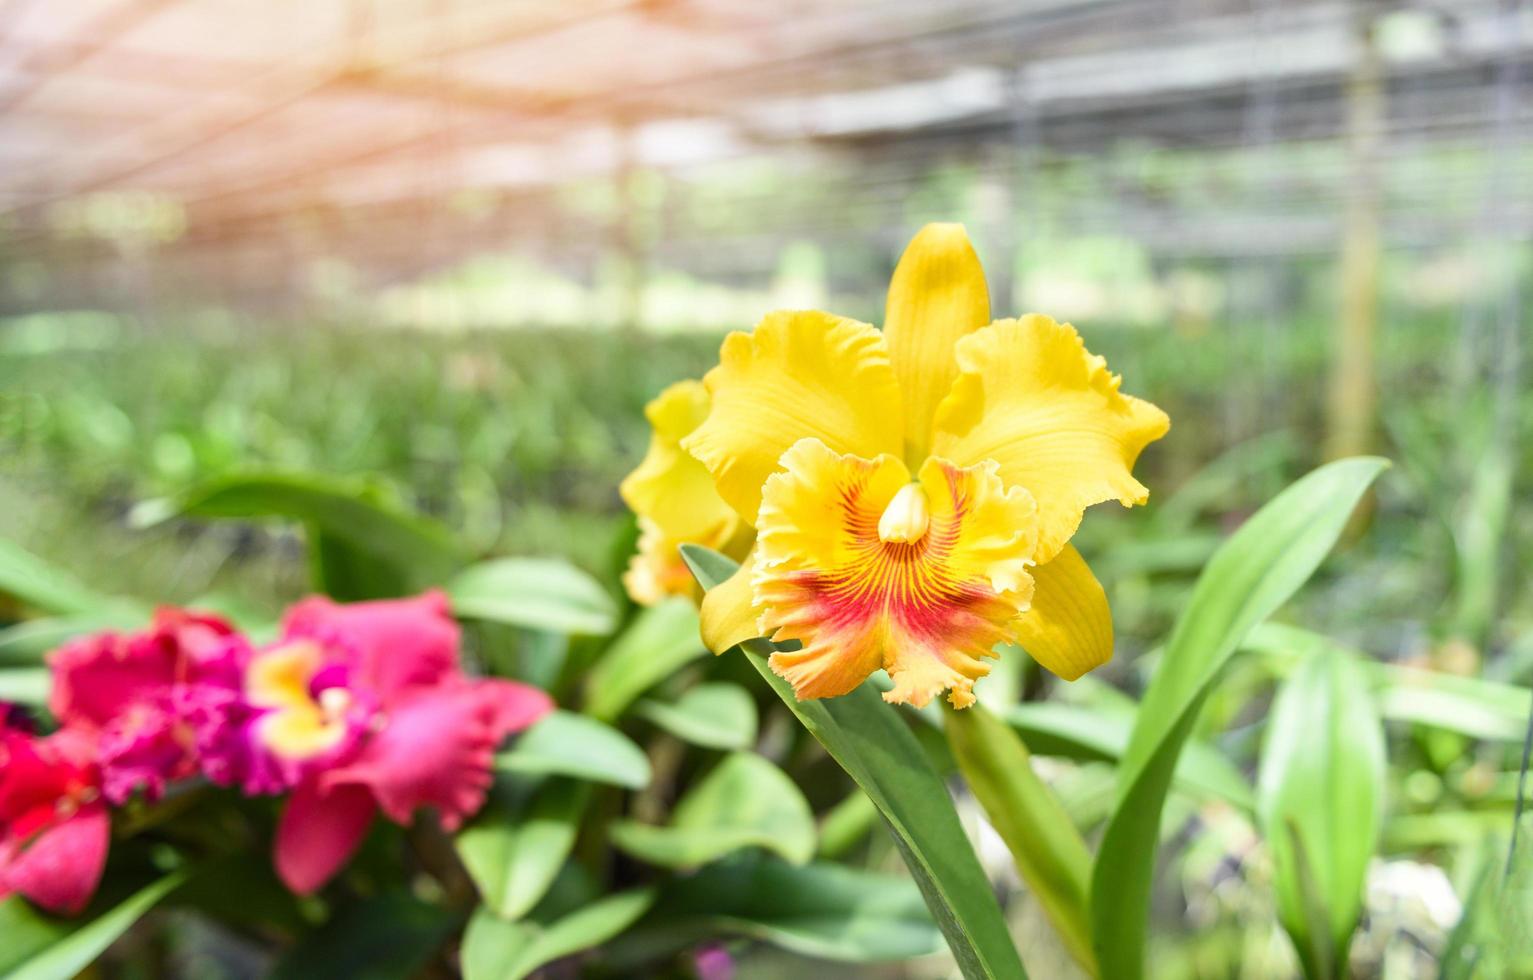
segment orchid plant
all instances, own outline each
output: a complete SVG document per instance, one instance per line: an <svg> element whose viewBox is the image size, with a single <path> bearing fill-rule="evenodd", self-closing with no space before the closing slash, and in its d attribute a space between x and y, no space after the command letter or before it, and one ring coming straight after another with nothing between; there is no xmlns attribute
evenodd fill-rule
<svg viewBox="0 0 1533 980"><path fill-rule="evenodd" d="M131 957L156 944L113 943L132 931L176 933L157 905L186 911L278 976L670 976L728 980L740 954L763 942L797 956L861 963L929 959L925 971L999 980L1033 976L1144 977L1160 833L1193 809L1209 821L1232 818L1261 836L1292 967L1315 979L1345 976L1369 867L1390 827L1384 720L1459 728L1454 737L1508 741L1519 732L1528 692L1506 685L1450 686L1403 674L1293 625L1264 624L1319 567L1385 462L1364 457L1328 463L1280 493L1211 553L1161 649L1132 663L1139 701L1087 676L1115 655L1109 594L1075 541L1090 506L1146 504L1150 490L1133 475L1140 453L1170 430L1166 412L1129 394L1073 326L1039 314L994 320L979 256L959 225L930 225L917 234L895 269L882 328L820 311L770 312L751 332L729 334L712 371L667 387L647 406L651 443L619 492L637 518L615 569L630 602L559 559L484 558L446 527L393 506L370 486L279 472L227 478L139 508L138 521L283 518L303 526L314 593L274 617L223 601L154 609L91 588L0 541L0 586L15 624L0 630L0 976L71 977L100 957ZM1237 666L1279 690L1252 779L1212 744L1205 709ZM1017 881L973 843L981 820L1005 844ZM1074 685L1031 684L1051 700L1019 699L1018 674L1037 666ZM1017 929L1022 893L1049 926ZM1035 753L1069 760L1068 778L1034 760ZM1428 687L1427 707L1399 695ZM1486 886L1486 907L1513 886Z"/></svg>

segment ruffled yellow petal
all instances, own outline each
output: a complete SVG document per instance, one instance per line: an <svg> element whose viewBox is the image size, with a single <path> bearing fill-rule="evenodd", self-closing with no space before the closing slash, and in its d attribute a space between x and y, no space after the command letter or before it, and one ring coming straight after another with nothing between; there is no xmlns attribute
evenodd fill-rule
<svg viewBox="0 0 1533 980"><path fill-rule="evenodd" d="M929 450L936 411L959 373L953 349L959 338L990 323L990 304L983 268L961 224L929 224L908 245L894 273L887 298L884 330L892 363L904 396L906 459L923 459Z"/></svg>
<svg viewBox="0 0 1533 980"><path fill-rule="evenodd" d="M640 532L636 552L631 558L622 578L625 589L633 601L641 605L654 605L671 596L681 596L696 599L701 591L679 552L680 544L695 543L716 547L710 540L693 542L668 536L655 521L641 515L638 519Z"/></svg>
<svg viewBox="0 0 1533 980"><path fill-rule="evenodd" d="M764 635L758 627L759 609L755 606L752 583L756 569L756 555L754 549L729 579L707 591L702 600L700 611L701 634L705 647L716 654L721 654L746 640Z"/></svg>
<svg viewBox="0 0 1533 980"><path fill-rule="evenodd" d="M681 445L709 468L721 496L750 524L755 521L764 482L777 469L783 453L803 437L817 438L836 451L871 456L900 450L903 429L900 393L881 333L867 324L817 311L770 313L751 334L733 333L723 342L720 363L704 378L714 403L708 417Z"/></svg>
<svg viewBox="0 0 1533 980"><path fill-rule="evenodd" d="M1074 680L1110 660L1113 650L1113 626L1105 592L1077 550L1067 544L1050 562L1032 569L1035 586L1030 609L1019 616L1014 626L1017 642L1040 664L1065 680Z"/></svg>
<svg viewBox="0 0 1533 980"><path fill-rule="evenodd" d="M767 481L760 516L754 591L761 631L778 642L799 640L802 649L773 654L771 668L790 682L800 699L844 695L882 666L895 683L885 700L923 705L946 689L956 707L971 704L973 682L990 670L982 660L1009 634L1009 625L1031 596L1032 582L1026 570L1035 544L1036 507L1024 489L1003 487L992 463L962 470L941 459L929 459L920 472L919 494L911 501L909 471L897 457L886 454L873 459L838 454L816 439L805 439L783 456L783 471Z"/></svg>
<svg viewBox="0 0 1533 980"><path fill-rule="evenodd" d="M700 426L709 413L710 399L703 382L691 380L670 385L645 408L652 427L652 437L644 460L620 483L620 494L632 511L656 527L655 533L677 543L698 543L714 547L731 536L739 519L732 508L719 497L708 469L680 447L681 440Z"/></svg>
<svg viewBox="0 0 1533 980"><path fill-rule="evenodd" d="M1041 520L1037 559L1042 564L1057 555L1076 530L1087 506L1114 498L1126 506L1145 503L1149 491L1132 476L1131 467L1144 446L1168 432L1170 419L1153 404L1119 393L1120 378L1108 372L1104 359L1090 354L1073 327L1036 314L1017 320L1001 320L958 341L956 351L960 374L938 411L933 452L964 466L991 459L1000 464L999 476L1006 485L1026 487L1037 501Z"/></svg>

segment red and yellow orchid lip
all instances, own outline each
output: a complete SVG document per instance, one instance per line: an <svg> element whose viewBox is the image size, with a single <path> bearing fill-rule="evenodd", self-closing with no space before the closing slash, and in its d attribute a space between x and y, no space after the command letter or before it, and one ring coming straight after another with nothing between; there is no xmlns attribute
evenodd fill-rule
<svg viewBox="0 0 1533 980"><path fill-rule="evenodd" d="M956 707L973 703L972 682L988 672L992 647L1009 637L1009 625L1028 605L1034 587L1028 571L1036 543L1037 507L1027 490L1003 487L992 462L964 469L936 457L927 458L915 482L903 462L889 454L871 459L837 454L812 437L799 442L782 457L783 470L766 481L758 523L759 541L753 584L761 632L777 641L798 640L802 649L774 653L770 664L804 699L846 694L876 669L886 669L895 684L884 699L922 706L945 689Z"/></svg>
<svg viewBox="0 0 1533 980"><path fill-rule="evenodd" d="M751 333L732 333L722 344L719 364L686 397L685 426L671 426L660 449L660 410L652 405L657 442L637 473L706 471L715 492L709 507L722 501L758 539L736 575L702 598L703 639L716 653L760 634L803 643L800 650L778 652L771 661L802 699L846 693L877 669L887 669L896 684L886 699L921 704L949 688L954 705L973 703L972 684L989 669L983 661L1000 641L1017 642L1044 666L1070 681L1110 659L1113 633L1105 593L1070 541L1087 507L1113 499L1127 506L1144 503L1149 492L1131 473L1140 451L1169 430L1169 418L1152 404L1121 393L1119 379L1088 351L1074 327L1037 314L992 322L983 269L961 225L929 225L907 247L890 286L884 329L816 310L769 313ZM655 511L631 485L624 496L641 516Z"/></svg>

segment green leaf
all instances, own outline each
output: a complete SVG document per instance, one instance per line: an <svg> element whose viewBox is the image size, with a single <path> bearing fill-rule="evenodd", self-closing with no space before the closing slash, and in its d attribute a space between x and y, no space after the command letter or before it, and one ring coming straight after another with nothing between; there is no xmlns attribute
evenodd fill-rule
<svg viewBox="0 0 1533 980"><path fill-rule="evenodd" d="M0 902L0 975L9 980L66 980L79 974L147 912L187 878L185 872L178 872L149 884L114 906L79 919L58 918L41 912L17 895Z"/></svg>
<svg viewBox="0 0 1533 980"><path fill-rule="evenodd" d="M1356 659L1368 675L1378 701L1378 710L1383 719L1443 729L1477 739L1521 743L1526 726L1527 705L1533 700L1533 693L1524 687L1478 678L1379 662L1324 635L1287 624L1265 623L1253 632L1243 646L1262 655L1278 673L1289 673L1309 656L1322 651L1340 651Z"/></svg>
<svg viewBox="0 0 1533 980"><path fill-rule="evenodd" d="M495 764L500 771L528 775L562 775L634 789L648 785L651 775L650 763L644 752L621 732L599 721L557 708L521 734L511 749L498 755Z"/></svg>
<svg viewBox="0 0 1533 980"><path fill-rule="evenodd" d="M615 629L617 614L615 603L605 590L587 574L562 560L534 558L504 558L476 564L462 571L446 586L456 615L466 618L488 620L528 629L559 633L605 635Z"/></svg>
<svg viewBox="0 0 1533 980"><path fill-rule="evenodd" d="M1146 924L1161 812L1182 747L1218 674L1249 631L1283 605L1311 575L1337 540L1358 500L1388 463L1378 458L1355 458L1327 464L1300 479L1252 516L1222 547L1201 574L1176 625L1138 713L1133 733L1120 769L1118 801L1097 854L1092 884L1093 941L1103 976L1111 980L1143 976Z"/></svg>
<svg viewBox="0 0 1533 980"><path fill-rule="evenodd" d="M667 884L653 911L623 943L631 954L641 950L662 952L723 935L755 939L804 956L850 962L898 961L940 952L944 941L923 901L922 894L909 879L820 862L800 867L763 857L718 863Z"/></svg>
<svg viewBox="0 0 1533 980"><path fill-rule="evenodd" d="M1084 760L1119 761L1128 745L1134 722L1133 714L1053 702L1035 702L1019 705L1006 713L1005 720L1017 731L1034 754ZM1247 813L1254 811L1254 797L1251 787L1237 766L1211 746L1203 742L1188 740L1177 762L1173 780L1180 789L1202 799L1220 799Z"/></svg>
<svg viewBox="0 0 1533 980"><path fill-rule="evenodd" d="M1281 688L1270 715L1259 771L1257 815L1273 859L1280 917L1311 980L1330 980L1347 961L1347 950L1361 911L1366 870L1377 846L1382 818L1386 757L1383 731L1363 671L1345 654L1328 653L1310 657Z"/></svg>
<svg viewBox="0 0 1533 980"><path fill-rule="evenodd" d="M154 524L176 515L215 518L283 517L303 523L310 531L311 559L320 572L326 592L341 599L386 597L445 583L464 564L466 552L445 526L386 504L373 486L314 475L269 473L224 478L199 486L172 500L146 502L135 515L139 524Z"/></svg>
<svg viewBox="0 0 1533 980"><path fill-rule="evenodd" d="M843 697L820 701L798 701L789 685L771 671L766 658L775 649L766 640L753 640L741 645L742 652L780 698L871 799L885 818L895 841L966 979L1014 980L1026 975L991 887L960 824L946 787L903 719L867 684ZM703 587L712 588L731 575L736 566L728 559L708 549L687 545L680 550Z"/></svg>
<svg viewBox="0 0 1533 980"><path fill-rule="evenodd" d="M128 605L114 605L92 613L25 621L0 630L0 665L34 665L42 662L45 655L79 636L111 629L129 630L143 627L149 619L148 612Z"/></svg>
<svg viewBox="0 0 1533 980"><path fill-rule="evenodd" d="M758 719L755 702L747 691L735 684L723 683L706 683L694 686L673 703L649 700L640 703L636 710L640 715L674 736L701 747L713 749L747 749L756 740Z"/></svg>
<svg viewBox="0 0 1533 980"><path fill-rule="evenodd" d="M631 855L655 865L673 868L695 868L747 847L757 847L773 851L794 864L805 864L814 856L816 832L812 811L796 785L781 769L761 756L748 752L735 752L726 757L678 802L668 826L648 825L629 820L613 822L609 832L614 845Z"/></svg>
<svg viewBox="0 0 1533 980"><path fill-rule="evenodd" d="M415 976L461 924L460 914L419 899L403 891L391 891L343 906L327 924L306 936L283 956L270 974L272 980L297 980L321 977L344 977L350 980L403 980Z"/></svg>
<svg viewBox="0 0 1533 980"><path fill-rule="evenodd" d="M584 687L585 712L604 721L614 721L640 695L690 662L707 654L700 638L697 612L691 602L683 598L673 598L642 611L588 672Z"/></svg>
<svg viewBox="0 0 1533 980"><path fill-rule="evenodd" d="M10 595L25 605L47 614L63 616L95 615L104 612L128 615L136 608L136 604L123 598L104 595L83 584L68 573L50 564L12 541L0 537L0 594Z"/></svg>
<svg viewBox="0 0 1533 980"><path fill-rule="evenodd" d="M51 685L51 675L47 667L14 667L12 668L0 668L0 701L30 706L42 706L47 703Z"/></svg>
<svg viewBox="0 0 1533 980"><path fill-rule="evenodd" d="M977 703L966 710L945 710L945 727L952 750L965 779L1013 857L1021 877L1044 910L1071 955L1093 976L1096 972L1090 937L1088 892L1092 856L1070 818L1046 784L1034 773L1028 749L1008 725Z"/></svg>
<svg viewBox="0 0 1533 980"><path fill-rule="evenodd" d="M462 969L465 980L521 980L552 961L599 945L620 934L642 916L655 901L654 889L638 889L609 896L550 923L531 921L507 922L486 908L479 909L470 921L462 945Z"/></svg>
<svg viewBox="0 0 1533 980"><path fill-rule="evenodd" d="M559 778L536 782L523 777L500 775L485 807L456 837L457 852L479 890L485 905L503 918L514 920L529 913L547 892L570 853L578 834L580 821L590 797L590 784Z"/></svg>

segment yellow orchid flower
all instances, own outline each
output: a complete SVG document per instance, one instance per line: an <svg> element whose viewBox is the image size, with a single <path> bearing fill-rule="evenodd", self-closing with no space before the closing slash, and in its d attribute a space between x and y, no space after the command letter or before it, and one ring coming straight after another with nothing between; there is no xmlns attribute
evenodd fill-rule
<svg viewBox="0 0 1533 980"><path fill-rule="evenodd" d="M706 595L702 608L704 639L717 653L756 635L800 644L771 656L771 666L803 699L843 695L882 667L895 683L884 699L921 706L947 689L953 705L966 708L998 642L1015 641L1054 673L1072 680L1111 658L1112 627L1104 591L1070 542L1087 506L1114 498L1126 506L1145 503L1149 492L1130 472L1142 448L1169 431L1169 417L1150 403L1123 394L1102 358L1089 353L1074 328L1037 314L992 322L982 267L961 225L939 224L926 226L905 250L889 289L884 329L819 311L771 313L750 333L732 333L722 344L720 363L704 379L712 407L678 445L709 470L719 495L757 532L757 544L736 575Z"/></svg>
<svg viewBox="0 0 1533 980"><path fill-rule="evenodd" d="M715 490L712 477L704 466L680 447L680 441L698 426L709 413L710 397L702 381L690 380L670 385L645 407L653 433L645 458L620 484L620 495L637 516L640 530L638 549L623 577L625 587L635 602L648 606L675 595L696 597L698 589L678 550L682 543L695 543L740 556L750 544L747 537L742 548L736 539L750 530Z"/></svg>

